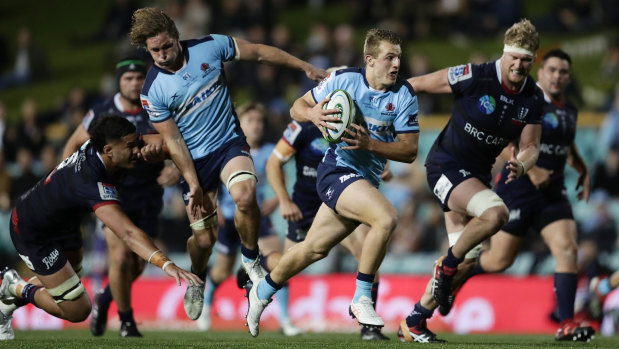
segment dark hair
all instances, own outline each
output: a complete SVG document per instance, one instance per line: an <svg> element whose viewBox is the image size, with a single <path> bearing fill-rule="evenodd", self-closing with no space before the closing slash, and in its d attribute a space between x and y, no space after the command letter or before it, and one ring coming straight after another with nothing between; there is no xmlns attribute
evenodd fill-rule
<svg viewBox="0 0 619 349"><path fill-rule="evenodd" d="M147 71L146 61L136 57L127 57L119 61L116 65L116 73L117 81L119 81L122 75L127 72L139 72L146 75Z"/></svg>
<svg viewBox="0 0 619 349"><path fill-rule="evenodd" d="M116 115L112 115L110 116L104 117L97 120L90 126L89 130L91 142L95 150L101 153L105 145L119 140L123 137L129 134L136 133L136 128L131 122L124 118Z"/></svg>
<svg viewBox="0 0 619 349"><path fill-rule="evenodd" d="M542 60L542 66L544 65L546 61L550 58L558 58L562 60L566 60L569 64L571 69L572 64L570 55L568 54L564 51L560 49L555 49L551 50L545 54Z"/></svg>

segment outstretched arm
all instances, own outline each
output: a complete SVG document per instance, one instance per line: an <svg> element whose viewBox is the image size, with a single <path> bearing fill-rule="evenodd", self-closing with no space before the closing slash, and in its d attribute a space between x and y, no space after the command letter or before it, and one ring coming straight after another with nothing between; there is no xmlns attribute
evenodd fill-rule
<svg viewBox="0 0 619 349"><path fill-rule="evenodd" d="M324 69L320 69L276 47L260 44L255 44L239 38L234 37L238 50L238 59L242 61L253 61L270 65L283 66L294 69L304 71L311 80L318 82L328 75Z"/></svg>
<svg viewBox="0 0 619 349"><path fill-rule="evenodd" d="M416 77L412 77L407 80L413 87L416 93L420 93L422 92L434 94L444 94L453 93L448 81L448 69L450 68L446 68L435 72L420 76Z"/></svg>

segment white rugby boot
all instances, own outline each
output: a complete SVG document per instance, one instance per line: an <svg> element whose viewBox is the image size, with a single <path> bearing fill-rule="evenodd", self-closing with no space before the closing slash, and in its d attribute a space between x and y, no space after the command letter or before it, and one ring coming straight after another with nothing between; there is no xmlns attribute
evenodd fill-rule
<svg viewBox="0 0 619 349"><path fill-rule="evenodd" d="M349 309L349 314L354 318L362 325L367 325L380 327L384 327L384 322L380 316L378 316L374 309L372 300L366 296L361 296L357 303L351 302Z"/></svg>
<svg viewBox="0 0 619 349"><path fill-rule="evenodd" d="M265 277L267 273L260 263L260 256L254 260L247 262L244 261L244 257L241 257L241 265L242 267L248 275L251 281L255 284L261 279Z"/></svg>
<svg viewBox="0 0 619 349"><path fill-rule="evenodd" d="M295 336L300 334L301 330L293 324L290 318L288 317L287 317L280 320L280 328L283 334L287 336Z"/></svg>
<svg viewBox="0 0 619 349"><path fill-rule="evenodd" d="M194 320L199 318L203 308L204 302L204 298L205 284L201 284L203 285L188 286L186 292L184 296L184 308L187 315L189 319Z"/></svg>
<svg viewBox="0 0 619 349"><path fill-rule="evenodd" d="M8 304L1 300L0 301L0 341L7 340L14 340L14 332L12 326L12 313L18 307L14 303Z"/></svg>
<svg viewBox="0 0 619 349"><path fill-rule="evenodd" d="M205 303L204 305L201 313L197 320L197 325L200 330L205 331L209 331L211 327L211 306Z"/></svg>
<svg viewBox="0 0 619 349"><path fill-rule="evenodd" d="M248 311L246 317L246 325L249 329L250 333L253 337L257 337L259 333L259 325L260 317L264 310L267 306L273 299L263 300L259 299L257 293L257 287L260 282L266 282L263 278L254 283L248 281L246 288L246 296L248 299Z"/></svg>
<svg viewBox="0 0 619 349"><path fill-rule="evenodd" d="M21 281L23 281L17 272L13 269L5 268L0 274L0 279L2 279L2 283L0 285L0 299L6 303L10 303L14 302L16 298L15 289L15 285Z"/></svg>

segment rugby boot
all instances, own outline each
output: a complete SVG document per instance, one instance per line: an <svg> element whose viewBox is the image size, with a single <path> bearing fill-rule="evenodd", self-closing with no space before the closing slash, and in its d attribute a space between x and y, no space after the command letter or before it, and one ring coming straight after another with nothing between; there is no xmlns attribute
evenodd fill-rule
<svg viewBox="0 0 619 349"><path fill-rule="evenodd" d="M361 325L365 325L379 327L384 327L384 322L380 316L378 316L373 306L373 302L369 297L365 296L360 296L357 303L351 302L351 305L349 307L349 312L350 316L356 319Z"/></svg>
<svg viewBox="0 0 619 349"><path fill-rule="evenodd" d="M241 265L242 267L248 275L250 280L255 284L261 279L265 277L267 273L260 263L260 257L257 258L248 262L245 262L243 256L241 259Z"/></svg>
<svg viewBox="0 0 619 349"><path fill-rule="evenodd" d="M10 286L15 286L18 282L22 280L18 273L13 269L5 268L0 274L0 278L2 282L0 285L0 300L6 303L12 303L16 300L15 287Z"/></svg>
<svg viewBox="0 0 619 349"><path fill-rule="evenodd" d="M382 335L381 329L380 327L370 326L362 326L361 331L361 340L368 341L372 341L389 340L389 338L383 334Z"/></svg>
<svg viewBox="0 0 619 349"><path fill-rule="evenodd" d="M426 320L424 319L416 326L409 327L406 322L405 318L400 324L397 335L401 342L406 342L429 343L444 343L448 341L440 339L431 331L427 327Z"/></svg>
<svg viewBox="0 0 619 349"><path fill-rule="evenodd" d="M260 282L267 282L263 279L255 283L248 281L245 287L246 291L246 295L244 296L248 298L248 310L246 316L246 325L249 329L250 333L253 337L257 337L259 333L259 325L260 317L264 310L273 299L264 300L260 299L257 294L257 287Z"/></svg>
<svg viewBox="0 0 619 349"><path fill-rule="evenodd" d="M7 340L14 340L14 332L12 326L12 313L18 307L14 303L8 304L1 300L0 301L0 341Z"/></svg>
<svg viewBox="0 0 619 349"><path fill-rule="evenodd" d="M455 298L461 287L457 287L456 289L452 291L448 298L448 303L444 305L439 305L438 309L440 314L443 316L447 316L451 310L455 301Z"/></svg>
<svg viewBox="0 0 619 349"><path fill-rule="evenodd" d="M603 307L606 296L600 293L598 289L598 284L605 278L601 277L595 277L591 279L589 286L589 311L592 317L597 320L602 320L603 315Z"/></svg>
<svg viewBox="0 0 619 349"><path fill-rule="evenodd" d="M563 321L555 336L555 340L560 341L584 341L588 342L594 338L595 331L592 327L588 326L582 326L578 323L570 319Z"/></svg>
<svg viewBox="0 0 619 349"><path fill-rule="evenodd" d="M290 318L286 317L287 318L283 318L280 322L280 329L283 334L287 336L295 336L300 334L301 330L295 326L292 322Z"/></svg>
<svg viewBox="0 0 619 349"><path fill-rule="evenodd" d="M240 289L244 289L246 284L250 280L249 276L243 267L240 267L237 271L236 275L237 287Z"/></svg>
<svg viewBox="0 0 619 349"><path fill-rule="evenodd" d="M205 303L203 307L202 311L198 319L197 320L197 325L199 329L203 331L207 331L210 330L211 326L211 306Z"/></svg>
<svg viewBox="0 0 619 349"><path fill-rule="evenodd" d="M90 330L93 336L100 336L104 334L106 330L108 316L109 304L104 304L99 301L104 290L99 290L95 295L93 302L93 305Z"/></svg>
<svg viewBox="0 0 619 349"><path fill-rule="evenodd" d="M443 265L442 262L446 256L442 256L435 262L431 288L432 296L439 306L447 307L451 309L449 302L452 292L451 285L452 287L453 278L458 268L451 268Z"/></svg>
<svg viewBox="0 0 619 349"><path fill-rule="evenodd" d="M137 328L137 324L134 322L123 322L122 321L120 330L119 335L124 338L131 337L132 337L140 338L144 336L139 332Z"/></svg>

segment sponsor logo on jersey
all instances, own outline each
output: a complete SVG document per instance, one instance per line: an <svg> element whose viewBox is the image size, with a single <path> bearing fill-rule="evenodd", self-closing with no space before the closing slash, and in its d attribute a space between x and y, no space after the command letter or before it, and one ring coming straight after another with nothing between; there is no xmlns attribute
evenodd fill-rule
<svg viewBox="0 0 619 349"><path fill-rule="evenodd" d="M569 146L553 144L540 143L540 153L542 153L548 155L553 155L562 156L567 155L568 150Z"/></svg>
<svg viewBox="0 0 619 349"><path fill-rule="evenodd" d="M97 182L98 187L99 191L100 197L103 200L119 200L119 196L117 190L113 185L101 182Z"/></svg>
<svg viewBox="0 0 619 349"><path fill-rule="evenodd" d="M466 169L461 169L458 171L462 174L463 178L465 178L471 174L471 172L469 171L464 170Z"/></svg>
<svg viewBox="0 0 619 349"><path fill-rule="evenodd" d="M158 113L152 110L147 99L141 99L142 109L143 109L148 113L150 117L158 117L159 115Z"/></svg>
<svg viewBox="0 0 619 349"><path fill-rule="evenodd" d="M206 88L199 92L197 94L187 105L185 110L189 110L199 104L205 101L215 92L220 88L221 84L220 80L216 80L211 86Z"/></svg>
<svg viewBox="0 0 619 349"><path fill-rule="evenodd" d="M302 131L302 127L295 121L294 121L290 123L286 129L283 134L283 137L288 143L292 145L301 132Z"/></svg>
<svg viewBox="0 0 619 349"><path fill-rule="evenodd" d="M329 200L330 199L331 199L334 192L331 187L329 187L326 193L325 193Z"/></svg>
<svg viewBox="0 0 619 349"><path fill-rule="evenodd" d="M559 121L558 117L555 113L551 112L544 114L543 121L543 126L555 129L559 126Z"/></svg>
<svg viewBox="0 0 619 349"><path fill-rule="evenodd" d="M419 126L418 121L418 115L416 114L409 114L408 117L407 126L412 127Z"/></svg>
<svg viewBox="0 0 619 349"><path fill-rule="evenodd" d="M313 153L317 155L324 155L324 154L330 146L330 143L327 141L322 137L313 140L310 145L312 152Z"/></svg>
<svg viewBox="0 0 619 349"><path fill-rule="evenodd" d="M368 98L371 104L376 107L379 104L380 100L377 96L369 96L369 98Z"/></svg>
<svg viewBox="0 0 619 349"><path fill-rule="evenodd" d="M200 69L203 71L202 78L203 78L207 75L212 71L215 69L211 67L210 66L208 63L201 63Z"/></svg>
<svg viewBox="0 0 619 349"><path fill-rule="evenodd" d="M304 176L315 178L317 177L317 169L312 167L307 166L303 166L303 170L302 171Z"/></svg>
<svg viewBox="0 0 619 349"><path fill-rule="evenodd" d="M468 123L465 124L464 130L474 138L480 141L490 145L496 145L504 147L508 144L508 140L502 137L499 137L491 134L487 134L484 132L475 128L475 127Z"/></svg>
<svg viewBox="0 0 619 349"><path fill-rule="evenodd" d="M447 196L453 186L453 185L449 179L443 174L441 176L435 185L433 189L433 192L436 197L444 204Z"/></svg>
<svg viewBox="0 0 619 349"><path fill-rule="evenodd" d="M370 133L377 135L381 135L385 136L391 133L392 122L385 120L381 120L365 116L366 127Z"/></svg>
<svg viewBox="0 0 619 349"><path fill-rule="evenodd" d="M500 96L500 101L510 105L514 105L515 102L514 99L509 98L503 95Z"/></svg>
<svg viewBox="0 0 619 349"><path fill-rule="evenodd" d="M494 97L486 95L485 95L481 97L480 96L478 103L478 107L481 112L487 114L485 115L489 115L494 112L494 111L496 107L496 102L494 98Z"/></svg>
<svg viewBox="0 0 619 349"><path fill-rule="evenodd" d="M448 81L451 86L457 83L472 78L472 73L471 64L469 64L450 67L448 70Z"/></svg>
<svg viewBox="0 0 619 349"><path fill-rule="evenodd" d="M327 83L331 78L335 76L335 72L332 72L320 82L316 88L316 92L320 93L325 87Z"/></svg>
<svg viewBox="0 0 619 349"><path fill-rule="evenodd" d="M34 266L30 260L28 256L23 255L19 254L20 257L24 262L27 266L29 268L34 271Z"/></svg>
<svg viewBox="0 0 619 349"><path fill-rule="evenodd" d="M521 213L520 209L512 209L514 210L510 210L509 215L509 221L512 222L510 221L520 220Z"/></svg>
<svg viewBox="0 0 619 349"><path fill-rule="evenodd" d="M395 109L395 107L392 103L388 103L385 107L386 111L391 112L393 112Z"/></svg>
<svg viewBox="0 0 619 349"><path fill-rule="evenodd" d="M358 174L354 173L350 173L339 177L340 183L343 183L347 181L352 178L361 177Z"/></svg>
<svg viewBox="0 0 619 349"><path fill-rule="evenodd" d="M42 261L46 266L46 267L48 271L52 265L58 260L59 255L59 251L57 249L53 249L55 250L51 251L50 255L43 258Z"/></svg>

